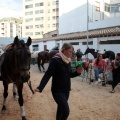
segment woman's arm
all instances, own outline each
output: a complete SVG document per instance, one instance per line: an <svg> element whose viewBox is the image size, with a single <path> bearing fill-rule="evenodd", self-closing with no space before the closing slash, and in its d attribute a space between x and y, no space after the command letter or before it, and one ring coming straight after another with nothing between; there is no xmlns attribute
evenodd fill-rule
<svg viewBox="0 0 120 120"><path fill-rule="evenodd" d="M48 68L41 80L41 81L38 87L36 88L39 89L39 92L43 92L42 91L46 85L50 78L53 74L56 68L57 61L56 61L53 57L50 61Z"/></svg>

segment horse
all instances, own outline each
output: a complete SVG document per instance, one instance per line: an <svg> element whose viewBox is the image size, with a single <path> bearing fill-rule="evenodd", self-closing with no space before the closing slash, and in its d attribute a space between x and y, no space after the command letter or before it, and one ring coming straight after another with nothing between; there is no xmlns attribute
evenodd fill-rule
<svg viewBox="0 0 120 120"><path fill-rule="evenodd" d="M45 72L45 68L44 67L45 62L50 60L55 54L59 52L59 50L52 50L50 51L42 51L38 53L38 55L37 62L39 71L41 72L41 66L43 70L43 72Z"/></svg>
<svg viewBox="0 0 120 120"><path fill-rule="evenodd" d="M8 94L8 86L10 83L14 83L16 85L19 98L18 99L18 100L20 107L21 116L22 120L26 120L24 107L23 94L22 95L23 84L29 81L30 77L30 64L31 56L29 46L31 45L32 41L30 37L28 37L27 41L25 44L24 40L19 40L17 35L14 39L14 41L11 45L12 47L10 49L6 50L4 57L4 60L1 67L1 76L4 89L3 97L4 97L3 101L2 112L6 111L6 102ZM13 95L15 95L15 91L14 90Z"/></svg>
<svg viewBox="0 0 120 120"><path fill-rule="evenodd" d="M115 58L115 53L114 52L109 50L109 51L104 50L104 53L102 54L103 58L104 59L108 58L112 60L116 59ZM86 54L91 53L95 59L96 57L97 59L97 55L99 54L99 51L96 51L95 53L95 49L91 49L88 47L84 53L85 56Z"/></svg>

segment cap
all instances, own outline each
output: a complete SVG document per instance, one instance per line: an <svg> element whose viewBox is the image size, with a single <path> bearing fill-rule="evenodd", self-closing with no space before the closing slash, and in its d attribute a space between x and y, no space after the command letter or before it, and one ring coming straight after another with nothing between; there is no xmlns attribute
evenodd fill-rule
<svg viewBox="0 0 120 120"><path fill-rule="evenodd" d="M78 66L83 67L83 62L81 61L77 61L76 63L76 67L80 67Z"/></svg>

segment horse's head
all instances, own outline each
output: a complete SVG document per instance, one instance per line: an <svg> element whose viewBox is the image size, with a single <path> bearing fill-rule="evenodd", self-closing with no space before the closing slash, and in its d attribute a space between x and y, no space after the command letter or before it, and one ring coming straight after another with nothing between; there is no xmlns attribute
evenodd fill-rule
<svg viewBox="0 0 120 120"><path fill-rule="evenodd" d="M95 49L91 49L88 47L84 53L85 56L86 54L95 52Z"/></svg>
<svg viewBox="0 0 120 120"><path fill-rule="evenodd" d="M18 37L15 37L13 45L14 45L13 52L14 56L14 60L16 68L15 68L18 75L18 72L20 76L20 80L22 80L22 82L27 82L29 80L30 76L30 71L29 73L30 67L31 54L30 51L29 46L31 45L32 41L30 37L28 39L26 43L25 44L24 40L19 40Z"/></svg>
<svg viewBox="0 0 120 120"><path fill-rule="evenodd" d="M89 52L89 46L84 53L84 55L88 54Z"/></svg>

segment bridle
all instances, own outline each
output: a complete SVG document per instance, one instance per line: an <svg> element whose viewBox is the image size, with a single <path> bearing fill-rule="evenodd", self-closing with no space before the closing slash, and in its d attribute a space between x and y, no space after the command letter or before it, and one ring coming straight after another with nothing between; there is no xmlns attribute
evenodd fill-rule
<svg viewBox="0 0 120 120"><path fill-rule="evenodd" d="M22 70L22 71L26 70L30 70L30 63L28 67L29 68L24 69L21 69L18 64L17 57L17 51L20 50L24 49L29 50L29 47L26 46L22 47L23 46L19 47L15 46L12 48L12 54L14 54L14 60L15 64L14 62L16 71L21 71ZM15 83L22 82L20 77L19 80L14 82L13 81L9 75L7 69L7 67L6 60L3 61L6 63L4 63L5 67L4 66L6 76L7 76L10 81L10 82ZM10 50L6 51L5 56L5 58L3 59L7 59L6 58L9 53L8 54L9 51Z"/></svg>
<svg viewBox="0 0 120 120"><path fill-rule="evenodd" d="M18 68L19 71L24 70L30 70L30 63L29 66L27 68L21 69L21 68L18 63L17 58L17 51L19 50L23 51L21 50L28 51L29 51L29 47L27 46L21 47L23 46L19 47L16 47L12 50L14 50L15 57L15 61L16 71ZM19 58L21 59L23 58ZM21 61L22 61L23 60L21 60ZM25 62L25 61L24 60L24 62ZM30 62L30 61L29 60L29 62Z"/></svg>

